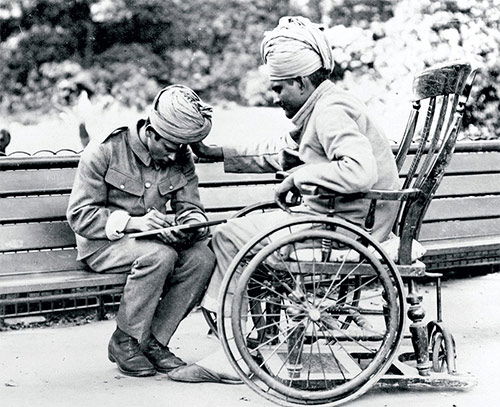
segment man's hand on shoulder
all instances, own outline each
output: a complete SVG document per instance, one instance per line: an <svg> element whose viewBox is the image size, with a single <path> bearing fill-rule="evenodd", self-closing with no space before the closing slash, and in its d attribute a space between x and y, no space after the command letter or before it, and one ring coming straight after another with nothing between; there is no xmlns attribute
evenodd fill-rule
<svg viewBox="0 0 500 407"><path fill-rule="evenodd" d="M222 147L214 145L207 145L200 141L200 142L189 144L194 154L197 156L200 161L211 162L216 162L223 161L224 157Z"/></svg>

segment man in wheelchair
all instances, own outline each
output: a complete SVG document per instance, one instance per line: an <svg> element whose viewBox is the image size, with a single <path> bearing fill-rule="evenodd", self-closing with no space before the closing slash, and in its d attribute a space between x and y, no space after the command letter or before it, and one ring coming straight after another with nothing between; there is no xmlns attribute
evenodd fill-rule
<svg viewBox="0 0 500 407"><path fill-rule="evenodd" d="M254 214L233 220L216 228L213 234L212 245L218 262L202 303L203 307L213 312L217 312L220 287L228 267L240 249L258 233L285 220L306 214L328 214L332 212L332 199L322 199L312 196L304 197L302 203L291 211L284 204L285 195L311 183L335 193L350 194L375 189L399 189L398 173L393 155L388 141L361 101L335 85L329 78L334 66L332 51L325 34L320 27L301 17L283 17L275 29L265 34L261 47L261 55L268 68L275 103L282 108L296 128L271 146L258 145L242 148L209 146L199 143L191 146L198 157L214 161L224 161L225 172L267 172L286 171L290 174L276 187L277 205L286 210ZM212 355L196 364L174 370L169 376L174 380L190 382L209 381L230 383L236 378L230 367L224 365L225 357L222 353L218 356ZM369 202L361 199L336 197L333 203L335 215L359 225L363 224L368 211ZM396 211L393 203L382 202L378 204L372 236L379 241L386 239L394 222Z"/></svg>

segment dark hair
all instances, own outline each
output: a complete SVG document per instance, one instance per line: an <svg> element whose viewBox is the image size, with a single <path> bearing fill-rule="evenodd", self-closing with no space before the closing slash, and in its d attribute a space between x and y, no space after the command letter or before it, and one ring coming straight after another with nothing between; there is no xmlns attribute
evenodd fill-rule
<svg viewBox="0 0 500 407"><path fill-rule="evenodd" d="M330 72L323 68L321 68L306 77L310 79L310 80L315 89L316 88L323 82L328 79L330 79ZM296 77L294 78L288 79L288 81L297 81L302 84L302 78L304 77Z"/></svg>
<svg viewBox="0 0 500 407"><path fill-rule="evenodd" d="M318 87L322 82L330 78L330 73L327 69L321 68L309 75L308 77L313 85L314 87Z"/></svg>

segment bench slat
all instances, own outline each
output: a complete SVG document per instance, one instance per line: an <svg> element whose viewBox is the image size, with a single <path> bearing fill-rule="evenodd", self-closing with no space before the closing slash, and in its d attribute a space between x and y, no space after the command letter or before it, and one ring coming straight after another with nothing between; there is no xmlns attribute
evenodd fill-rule
<svg viewBox="0 0 500 407"><path fill-rule="evenodd" d="M21 170L15 171L4 171L0 180L0 196L36 195L54 193L69 193L72 187L74 178L76 172L76 168L63 168L61 169ZM214 164L197 164L197 172L201 188L213 186L259 184L277 183L274 173L256 174L225 173L221 163Z"/></svg>
<svg viewBox="0 0 500 407"><path fill-rule="evenodd" d="M0 276L0 294L8 294L27 293L41 291L67 289L85 287L94 287L112 285L124 285L126 278L126 274L105 274L82 271L69 271L65 272L52 272L40 274L13 276Z"/></svg>
<svg viewBox="0 0 500 407"><path fill-rule="evenodd" d="M500 196L485 196L483 197L473 197L453 198L433 199L425 215L424 221L428 222L432 221L476 219L485 218L500 218Z"/></svg>
<svg viewBox="0 0 500 407"><path fill-rule="evenodd" d="M500 173L500 151L491 151L489 152L465 153L455 153L452 157L448 167L446 169L446 174L463 175L467 174ZM405 176L407 176L409 164L414 155L409 155L400 172Z"/></svg>
<svg viewBox="0 0 500 407"><path fill-rule="evenodd" d="M67 221L58 221L54 222L34 223L25 223L9 225L0 225L0 252L20 251L46 249L67 248L76 246L75 236ZM229 219L234 214L234 210L230 212L223 212L207 213L209 220Z"/></svg>
<svg viewBox="0 0 500 407"><path fill-rule="evenodd" d="M426 241L432 241L450 238L464 238L486 236L492 236L499 235L500 227L500 218L494 218L492 219L481 219L461 220L433 223L424 223L422 226L419 240L423 242Z"/></svg>
<svg viewBox="0 0 500 407"><path fill-rule="evenodd" d="M66 211L69 195L53 195L51 196L21 197L0 199L0 223L6 223L23 222L46 220L60 220L65 219ZM201 199L205 206L207 212L214 211L232 211L237 210L257 200L269 200L274 198L274 185L254 185L236 187L204 188L200 189Z"/></svg>
<svg viewBox="0 0 500 407"><path fill-rule="evenodd" d="M66 168L52 169L5 171L0 179L0 196L58 193L66 193L71 190L76 168ZM200 182L200 187L249 184L276 183L275 177L273 173L261 174L251 174L229 173L224 172L222 163L215 163L211 164L196 164L198 174ZM445 176L465 174L482 174L486 173L495 174L500 174L500 152L467 153L457 153L453 156ZM401 171L406 175L407 165Z"/></svg>
<svg viewBox="0 0 500 407"><path fill-rule="evenodd" d="M500 174L477 174L475 175L445 176L437 190L434 199L442 197L453 197L477 195L500 194Z"/></svg>
<svg viewBox="0 0 500 407"><path fill-rule="evenodd" d="M41 196L33 197L11 198L0 199L0 223L7 223L35 221L61 220L65 218L68 199L68 195L56 195L52 196Z"/></svg>
<svg viewBox="0 0 500 407"><path fill-rule="evenodd" d="M11 223L23 221L25 222L41 220L63 220L65 217L68 195L46 196L19 198L0 199L0 223ZM490 196L433 199L425 218L426 221L461 219L468 219L472 217L482 218L487 217L500 217L500 195ZM257 199L262 200L272 200L274 196L273 186L267 185L234 187L228 187L200 190L202 199L208 212L215 211L224 212L237 210L253 202Z"/></svg>
<svg viewBox="0 0 500 407"><path fill-rule="evenodd" d="M73 247L76 245L75 236L73 232L66 221L59 221L59 222L28 224L6 225L0 226L0 252L9 251L58 248Z"/></svg>
<svg viewBox="0 0 500 407"><path fill-rule="evenodd" d="M10 171L4 172L0 178L0 196L30 195L62 193L70 191L72 186L76 170L73 168L67 168L65 169L46 169L40 170Z"/></svg>
<svg viewBox="0 0 500 407"><path fill-rule="evenodd" d="M71 249L67 250L46 251L34 252L0 253L0 276L39 273L66 270L80 270L85 269L85 265L76 260L76 249Z"/></svg>

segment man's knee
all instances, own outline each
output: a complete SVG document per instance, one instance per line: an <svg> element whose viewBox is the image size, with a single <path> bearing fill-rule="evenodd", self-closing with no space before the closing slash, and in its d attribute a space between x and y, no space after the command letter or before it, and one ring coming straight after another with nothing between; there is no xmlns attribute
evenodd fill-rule
<svg viewBox="0 0 500 407"><path fill-rule="evenodd" d="M213 252L206 244L202 243L197 243L190 251L190 256L193 262L197 263L194 265L198 271L202 274L206 275L207 274L211 275L212 272L215 265L216 260L215 256Z"/></svg>
<svg viewBox="0 0 500 407"><path fill-rule="evenodd" d="M199 248L199 254L198 258L199 264L200 269L202 270L204 274L209 274L211 275L215 266L216 259L215 255L211 249L207 246L203 244Z"/></svg>
<svg viewBox="0 0 500 407"><path fill-rule="evenodd" d="M216 258L213 252L205 243L199 242L187 250L180 253L180 261L176 270L176 275L182 280L187 279L204 281L209 279L213 272L215 265Z"/></svg>
<svg viewBox="0 0 500 407"><path fill-rule="evenodd" d="M212 234L212 241L211 243L214 250L218 250L222 246L227 246L228 242L232 242L236 236L236 233L232 224L222 224L215 228Z"/></svg>
<svg viewBox="0 0 500 407"><path fill-rule="evenodd" d="M132 265L131 273L137 276L142 274L159 273L166 274L172 270L178 258L177 251L171 247L166 245L153 245L147 250L143 250L140 256L136 258Z"/></svg>

